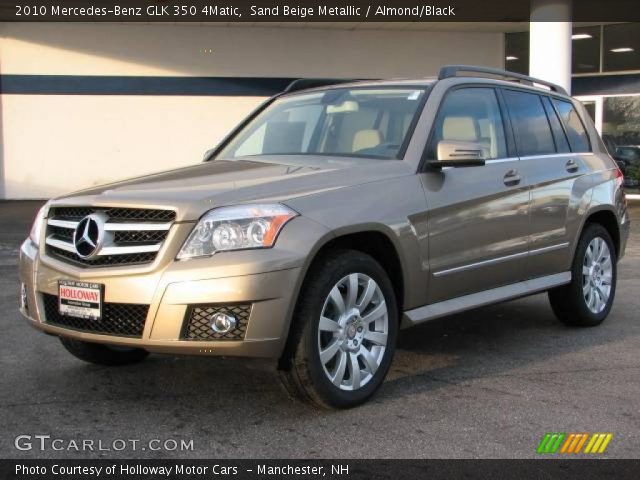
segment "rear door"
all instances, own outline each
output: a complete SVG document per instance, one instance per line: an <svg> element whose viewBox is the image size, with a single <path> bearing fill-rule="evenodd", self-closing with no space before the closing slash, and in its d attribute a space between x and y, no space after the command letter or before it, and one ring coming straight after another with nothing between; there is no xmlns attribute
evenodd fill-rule
<svg viewBox="0 0 640 480"><path fill-rule="evenodd" d="M570 226L577 221L587 183L578 181L587 168L582 155L590 149L587 135L573 105L569 102L536 92L504 88L502 92L510 115L522 170L530 191L530 228L529 255L526 268L528 279L568 271L571 260L571 245L574 229ZM566 115L566 122L561 121L563 111Z"/></svg>
<svg viewBox="0 0 640 480"><path fill-rule="evenodd" d="M525 181L520 170L519 159L510 153L511 144L508 127L495 88L484 85L456 87L445 94L435 121L425 155L429 159L436 159L437 146L440 141L456 141L480 143L487 153L486 165L477 167L429 169L420 174L427 198L427 239L430 275L428 302L433 303L513 283L523 279L527 254L529 197Z"/></svg>

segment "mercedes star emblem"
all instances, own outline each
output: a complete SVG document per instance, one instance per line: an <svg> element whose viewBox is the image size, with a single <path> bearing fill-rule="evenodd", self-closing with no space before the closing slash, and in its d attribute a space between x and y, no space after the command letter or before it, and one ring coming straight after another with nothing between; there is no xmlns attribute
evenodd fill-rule
<svg viewBox="0 0 640 480"><path fill-rule="evenodd" d="M104 220L100 215L92 214L85 217L77 224L73 237L73 242L77 255L84 259L88 259L96 256L102 246L104 234Z"/></svg>

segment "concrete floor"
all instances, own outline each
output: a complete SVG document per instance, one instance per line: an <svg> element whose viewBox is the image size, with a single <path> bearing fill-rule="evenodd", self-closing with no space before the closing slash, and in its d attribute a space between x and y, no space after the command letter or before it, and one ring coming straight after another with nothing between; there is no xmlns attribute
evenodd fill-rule
<svg viewBox="0 0 640 480"><path fill-rule="evenodd" d="M319 411L289 399L279 385L275 376L253 363L227 359L153 356L138 366L110 368L87 365L66 354L56 338L46 336L26 326L17 312L18 286L15 262L18 246L26 234L38 204L25 202L0 202L0 370L0 458L164 458L168 457L293 458L440 458L533 457L544 432L612 432L614 436L604 456L638 458L640 446L640 202L632 211L634 232L624 260L620 263L617 299L609 319L599 328L572 330L554 319L544 294L456 315L402 332L391 373L377 396L365 406L348 411ZM193 439L193 451L133 452L18 451L14 447L15 436L45 434L68 440L94 439L110 446L115 439Z"/></svg>

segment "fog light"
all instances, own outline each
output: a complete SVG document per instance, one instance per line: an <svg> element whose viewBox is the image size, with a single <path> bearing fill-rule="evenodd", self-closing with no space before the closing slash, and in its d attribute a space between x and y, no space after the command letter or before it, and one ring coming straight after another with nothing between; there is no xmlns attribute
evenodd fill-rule
<svg viewBox="0 0 640 480"><path fill-rule="evenodd" d="M20 304L21 309L25 311L29 310L28 309L28 304L27 289L25 284L21 283Z"/></svg>
<svg viewBox="0 0 640 480"><path fill-rule="evenodd" d="M211 327L213 331L219 334L227 333L235 328L237 324L237 321L235 317L222 313L216 313L211 316Z"/></svg>

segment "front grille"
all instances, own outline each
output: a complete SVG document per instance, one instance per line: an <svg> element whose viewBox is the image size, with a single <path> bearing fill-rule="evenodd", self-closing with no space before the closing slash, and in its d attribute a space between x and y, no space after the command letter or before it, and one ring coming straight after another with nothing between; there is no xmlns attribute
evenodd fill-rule
<svg viewBox="0 0 640 480"><path fill-rule="evenodd" d="M62 261L86 268L145 264L154 261L159 250L169 234L169 230L176 215L175 211L168 210L96 207L52 207L47 222L46 245L47 254ZM94 257L87 259L77 254L74 244L74 234L77 224L90 214L97 214L104 223L104 244Z"/></svg>
<svg viewBox="0 0 640 480"><path fill-rule="evenodd" d="M83 319L59 314L58 297L50 294L42 294L45 314L45 323L86 332L138 338L142 337L146 318L150 305L115 303L104 303L102 307L102 318L98 320Z"/></svg>
<svg viewBox="0 0 640 480"><path fill-rule="evenodd" d="M73 241L73 237L74 231L71 229L64 228L53 226L49 226L47 231L48 235L53 235L55 238L66 241L71 242Z"/></svg>
<svg viewBox="0 0 640 480"><path fill-rule="evenodd" d="M112 222L170 222L175 220L175 212L170 210L142 209L131 208L69 207L55 207L50 210L50 216L68 220L79 220L92 213L101 212L105 212Z"/></svg>
<svg viewBox="0 0 640 480"><path fill-rule="evenodd" d="M249 320L251 309L251 304L236 304L234 305L202 305L192 306L188 308L181 337L186 340L198 341L217 340L243 340L245 336ZM210 327L210 317L216 313L222 313L236 317L237 324L235 329L224 334L217 333Z"/></svg>
<svg viewBox="0 0 640 480"><path fill-rule="evenodd" d="M114 242L119 245L129 245L152 244L164 241L169 231L118 231L114 232Z"/></svg>
<svg viewBox="0 0 640 480"><path fill-rule="evenodd" d="M137 265L149 263L153 261L157 254L154 252L100 256L90 259L84 259L78 256L77 254L60 249L54 249L48 246L47 253L52 256L83 268L92 267L118 266L129 265Z"/></svg>

